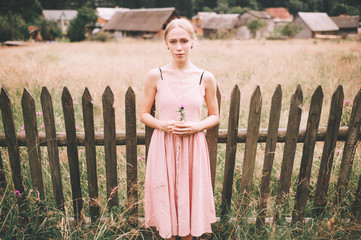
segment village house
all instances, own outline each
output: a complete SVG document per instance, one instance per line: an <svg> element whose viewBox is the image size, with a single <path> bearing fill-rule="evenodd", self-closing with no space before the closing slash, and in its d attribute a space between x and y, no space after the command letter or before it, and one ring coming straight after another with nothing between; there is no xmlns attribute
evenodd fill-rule
<svg viewBox="0 0 361 240"><path fill-rule="evenodd" d="M130 9L126 8L117 8L119 7L111 8L105 8L100 7L96 8L96 13L98 18L97 19L97 24L98 26L102 26L110 20L113 15L117 12L127 11Z"/></svg>
<svg viewBox="0 0 361 240"><path fill-rule="evenodd" d="M247 26L248 23L254 19L258 19L263 22L265 23L265 27L264 27L256 32L256 36L255 37L256 39L265 38L269 36L274 30L274 28L275 24L271 15L265 11L260 11L250 10L240 16L239 19L238 27L237 32L237 38L240 39L248 39L252 38L251 32L250 31Z"/></svg>
<svg viewBox="0 0 361 240"><path fill-rule="evenodd" d="M204 33L203 29L202 27L203 23L213 16L218 14L214 12L198 12L197 15L193 16L191 20L191 22L193 25L195 29L196 34L202 35L203 37Z"/></svg>
<svg viewBox="0 0 361 240"><path fill-rule="evenodd" d="M278 7L274 7L276 8L267 8L265 11L272 17L275 24L275 26L283 26L289 23L292 23L293 21L293 17L286 8Z"/></svg>
<svg viewBox="0 0 361 240"><path fill-rule="evenodd" d="M331 18L326 13L314 12L299 12L294 21L294 25L295 24L302 26L302 30L294 38L336 38L339 28Z"/></svg>
<svg viewBox="0 0 361 240"><path fill-rule="evenodd" d="M340 37L346 37L349 35L354 35L358 34L359 20L359 16L346 16L342 15L344 16L331 17L331 18L339 28L339 30L338 34L342 36Z"/></svg>
<svg viewBox="0 0 361 240"><path fill-rule="evenodd" d="M235 31L237 26L239 15L240 14L214 14L210 15L205 18L203 18L201 27L203 30L203 36L206 38L220 38L235 35Z"/></svg>
<svg viewBox="0 0 361 240"><path fill-rule="evenodd" d="M67 33L67 29L70 22L70 20L71 20L76 17L77 13L77 11L75 10L43 10L42 15L45 19L57 22L58 25L62 31L62 33L65 35Z"/></svg>
<svg viewBox="0 0 361 240"><path fill-rule="evenodd" d="M131 9L127 11L116 12L106 24L104 25L103 30L109 32L113 34L115 38L130 37L136 37L149 38L162 39L166 25L173 19L177 17L176 13L175 8L154 8L152 9Z"/></svg>

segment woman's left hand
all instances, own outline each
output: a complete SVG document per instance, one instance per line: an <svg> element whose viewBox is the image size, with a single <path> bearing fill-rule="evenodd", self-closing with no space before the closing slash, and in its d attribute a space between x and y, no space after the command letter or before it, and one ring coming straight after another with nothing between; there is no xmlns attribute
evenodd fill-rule
<svg viewBox="0 0 361 240"><path fill-rule="evenodd" d="M178 122L174 123L174 126L172 130L172 133L176 135L182 136L186 136L191 135L198 132L202 130L200 122L195 122L188 121L184 122Z"/></svg>

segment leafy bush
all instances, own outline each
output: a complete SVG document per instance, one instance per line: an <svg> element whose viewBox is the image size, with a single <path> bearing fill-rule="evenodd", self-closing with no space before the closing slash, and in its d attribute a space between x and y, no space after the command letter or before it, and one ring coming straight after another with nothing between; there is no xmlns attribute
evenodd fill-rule
<svg viewBox="0 0 361 240"><path fill-rule="evenodd" d="M52 41L56 39L57 38L62 36L62 32L60 28L56 22L54 21L48 20L41 18L40 18L35 22L35 26L37 26L41 31L41 33L43 40Z"/></svg>
<svg viewBox="0 0 361 240"><path fill-rule="evenodd" d="M88 24L92 25L96 22L97 18L97 17L94 10L90 8L84 7L80 9L79 8L76 18L70 21L70 24L68 29L68 33L67 35L72 42L77 41L81 41L85 39L86 38L85 33L85 29Z"/></svg>
<svg viewBox="0 0 361 240"><path fill-rule="evenodd" d="M92 37L92 40L97 41L106 42L110 40L111 39L111 35L109 33L102 31L100 31L100 32L96 34L96 35Z"/></svg>
<svg viewBox="0 0 361 240"><path fill-rule="evenodd" d="M21 17L20 15L16 14L13 15L14 33L14 38L12 39L11 34L11 30L8 18L7 16L1 16L0 14L0 41L3 42L8 40L25 40L29 38L28 26L25 22Z"/></svg>
<svg viewBox="0 0 361 240"><path fill-rule="evenodd" d="M256 32L260 29L266 26L266 23L264 21L257 19L252 19L247 25L247 27L250 31L252 35L253 38L257 37L256 36Z"/></svg>
<svg viewBox="0 0 361 240"><path fill-rule="evenodd" d="M292 38L296 35L302 30L302 26L300 25L295 24L291 23L289 23L287 24L281 28L281 31L282 35Z"/></svg>

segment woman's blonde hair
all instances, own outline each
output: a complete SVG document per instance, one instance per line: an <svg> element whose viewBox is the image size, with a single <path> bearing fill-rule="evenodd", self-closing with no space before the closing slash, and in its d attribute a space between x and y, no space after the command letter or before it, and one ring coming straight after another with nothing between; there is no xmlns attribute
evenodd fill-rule
<svg viewBox="0 0 361 240"><path fill-rule="evenodd" d="M193 26L188 20L182 19L173 19L173 20L169 22L165 30L164 37L165 41L167 41L167 36L171 30L175 28L176 27L180 27L184 29L190 36L190 37L192 40L196 40L195 31Z"/></svg>

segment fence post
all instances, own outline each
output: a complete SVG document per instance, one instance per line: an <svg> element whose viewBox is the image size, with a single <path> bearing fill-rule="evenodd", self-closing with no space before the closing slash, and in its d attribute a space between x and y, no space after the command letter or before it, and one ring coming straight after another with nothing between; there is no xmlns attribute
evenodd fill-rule
<svg viewBox="0 0 361 240"><path fill-rule="evenodd" d="M130 216L132 217L131 221L134 225L137 223L138 211L138 196L137 173L137 147L136 124L136 117L135 96L134 92L130 86L126 92L125 103L125 108L126 130L126 157L127 163L126 167L127 175L127 204L129 211Z"/></svg>
<svg viewBox="0 0 361 240"><path fill-rule="evenodd" d="M55 201L56 199L57 208L65 212L64 205L64 201L62 183L60 169L58 149L58 145L56 137L56 129L55 125L53 108L51 95L46 87L43 87L41 94L41 102L45 127L47 148L48 155L51 174L53 190Z"/></svg>
<svg viewBox="0 0 361 240"><path fill-rule="evenodd" d="M87 173L88 180L89 198L89 205L91 218L91 222L94 223L99 216L100 206L98 196L97 170L96 154L95 139L94 120L93 109L92 98L89 92L88 88L85 88L82 98L82 103L83 117L85 136L85 149L86 153Z"/></svg>
<svg viewBox="0 0 361 240"><path fill-rule="evenodd" d="M104 129L104 139L105 159L106 177L107 193L108 205L110 209L114 206L118 206L118 200L117 167L116 144L115 116L113 104L114 102L114 95L112 91L109 86L107 86L102 96L103 111Z"/></svg>
<svg viewBox="0 0 361 240"><path fill-rule="evenodd" d="M28 153L29 162L32 182L33 186L40 194L40 199L45 200L45 194L44 190L42 170L41 163L41 155L40 146L37 127L37 121L36 116L35 103L33 98L30 94L27 89L24 89L21 101L23 112L23 117L26 136L26 142Z"/></svg>
<svg viewBox="0 0 361 240"><path fill-rule="evenodd" d="M3 162L1 154L2 154L2 151L0 151L0 194L2 197L5 191L6 187L6 185L7 185L5 173L3 165Z"/></svg>
<svg viewBox="0 0 361 240"><path fill-rule="evenodd" d="M240 185L241 203L240 205L241 209L241 216L243 216L247 210L247 207L249 203L250 194L251 190L255 164L257 146L258 144L258 139L260 123L261 112L262 106L262 98L259 85L257 86L253 93L251 97L247 130L245 147L243 167L242 168L242 173Z"/></svg>
<svg viewBox="0 0 361 240"><path fill-rule="evenodd" d="M339 130L341 115L342 117L342 110L344 98L343 89L341 85L339 85L333 94L332 97L329 116L328 121L325 140L320 164L318 176L315 193L314 203L313 208L314 206L313 215L318 216L323 212L327 202L326 198L332 169L334 154Z"/></svg>
<svg viewBox="0 0 361 240"><path fill-rule="evenodd" d="M22 177L22 173L20 161L20 157L19 148L17 140L14 120L13 116L12 105L9 97L5 89L1 87L0 102L1 110L6 143L8 147L8 150L12 177L15 189L21 193L25 190Z"/></svg>
<svg viewBox="0 0 361 240"><path fill-rule="evenodd" d="M357 143L360 137L361 115L361 88L357 94L354 100L350 118L348 129L346 136L342 159L337 184L337 192L336 203L339 204L341 203L345 190L348 184L352 168L355 151L356 151Z"/></svg>
<svg viewBox="0 0 361 240"><path fill-rule="evenodd" d="M302 110L303 95L302 90L300 85L298 85L296 90L292 97L291 101L289 114L287 127L287 131L285 140L283 157L279 184L276 202L275 216L273 220L274 222L278 220L279 210L289 192L294 161L294 158L296 149Z"/></svg>
<svg viewBox="0 0 361 240"><path fill-rule="evenodd" d="M260 191L260 196L257 214L256 226L259 228L265 224L265 220L267 205L269 189L270 180L273 166L273 161L274 161L277 138L280 117L282 102L282 93L281 86L278 84L272 98L270 113L268 129L265 152L264 163L262 171L262 175Z"/></svg>
<svg viewBox="0 0 361 240"><path fill-rule="evenodd" d="M302 221L304 216L306 205L310 190L310 178L312 165L317 133L321 114L323 98L323 92L321 86L318 86L313 95L311 99L311 103L308 118L305 137L302 156L301 160L301 164L297 189L295 203L292 216L292 222Z"/></svg>
<svg viewBox="0 0 361 240"><path fill-rule="evenodd" d="M70 177L72 189L73 207L75 219L79 220L83 218L82 214L83 206L81 188L80 179L79 162L76 133L75 117L74 116L73 100L66 86L65 88L64 86L62 96L62 104L64 116L66 132L68 161L69 165Z"/></svg>
<svg viewBox="0 0 361 240"><path fill-rule="evenodd" d="M234 171L237 143L238 125L239 119L240 97L240 93L239 89L237 85L235 85L232 91L230 102L228 128L225 164L224 173L223 190L222 195L221 218L223 221L228 213L231 206L232 189L233 181L233 175Z"/></svg>
<svg viewBox="0 0 361 240"><path fill-rule="evenodd" d="M218 124L212 128L207 130L207 132L206 136L209 153L210 164L211 172L211 178L213 190L214 192L215 184L215 178L216 170L217 156L218 136L219 124ZM221 101L221 97L220 92L218 86L217 87L217 93L216 91L217 96L218 108L218 112L220 112Z"/></svg>

